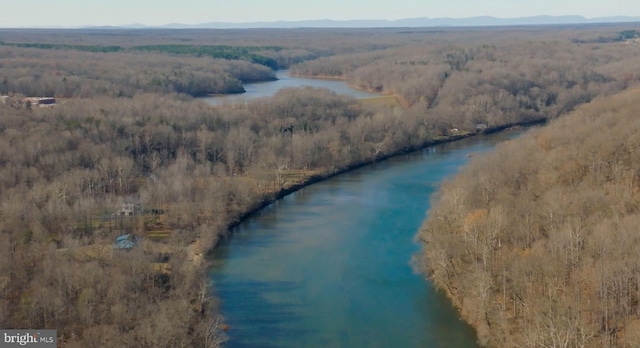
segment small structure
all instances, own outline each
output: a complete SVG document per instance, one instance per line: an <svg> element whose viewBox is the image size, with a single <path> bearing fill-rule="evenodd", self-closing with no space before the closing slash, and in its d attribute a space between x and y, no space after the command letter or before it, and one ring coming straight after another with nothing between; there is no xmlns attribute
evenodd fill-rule
<svg viewBox="0 0 640 348"><path fill-rule="evenodd" d="M56 99L52 97L45 97L43 98L37 98L37 105L41 106L39 107L54 106L56 103Z"/></svg>
<svg viewBox="0 0 640 348"><path fill-rule="evenodd" d="M136 206L132 203L122 203L121 208L112 214L115 216L133 216L136 211Z"/></svg>
<svg viewBox="0 0 640 348"><path fill-rule="evenodd" d="M7 96L0 96L0 103L5 104L7 104L7 101L9 97Z"/></svg>
<svg viewBox="0 0 640 348"><path fill-rule="evenodd" d="M41 107L52 107L56 105L56 99L53 97L25 97L20 100L20 103L34 107L38 106Z"/></svg>
<svg viewBox="0 0 640 348"><path fill-rule="evenodd" d="M115 239L113 246L114 249L117 249L128 250L137 246L139 242L140 238L132 235L130 234L127 234L119 236Z"/></svg>
<svg viewBox="0 0 640 348"><path fill-rule="evenodd" d="M479 124L475 124L476 131L478 132L482 132L487 130L488 129L488 125L484 123L477 123Z"/></svg>

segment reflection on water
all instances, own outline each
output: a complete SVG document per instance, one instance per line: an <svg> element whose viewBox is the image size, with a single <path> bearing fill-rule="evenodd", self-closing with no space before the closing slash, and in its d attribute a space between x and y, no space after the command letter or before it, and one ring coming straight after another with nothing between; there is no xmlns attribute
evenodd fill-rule
<svg viewBox="0 0 640 348"><path fill-rule="evenodd" d="M497 143L518 133L503 133L487 137L479 137L439 146L410 155L396 158L357 170L311 186L289 196L264 210L235 229L231 239L214 252L214 266L210 272L223 314L230 326L228 347L475 347L475 332L460 319L446 298L412 269L409 261L418 248L413 239L424 218L430 197L442 180L456 172L460 166L468 161L467 153L487 150Z"/></svg>
<svg viewBox="0 0 640 348"><path fill-rule="evenodd" d="M338 94L347 95L357 99L361 99L381 96L377 93L371 93L355 89L348 86L344 81L336 80L329 80L295 77L289 76L286 70L281 70L276 72L277 81L272 81L243 84L246 92L241 94L225 95L199 98L212 105L233 104L243 103L253 99L272 96L280 89L290 87L304 87L306 86L318 88L325 88L333 91Z"/></svg>

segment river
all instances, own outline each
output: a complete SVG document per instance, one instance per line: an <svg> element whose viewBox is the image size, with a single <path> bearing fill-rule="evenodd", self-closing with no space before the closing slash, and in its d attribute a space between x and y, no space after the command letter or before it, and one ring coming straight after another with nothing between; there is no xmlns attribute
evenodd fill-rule
<svg viewBox="0 0 640 348"><path fill-rule="evenodd" d="M325 88L333 91L339 94L347 95L357 99L371 98L380 96L380 93L372 93L356 89L349 86L341 80L315 79L289 76L287 70L280 70L275 73L278 80L243 84L246 92L241 94L222 95L199 98L207 103L214 105L231 104L243 103L253 99L272 96L278 91L283 88L300 87L308 86L318 88Z"/></svg>
<svg viewBox="0 0 640 348"><path fill-rule="evenodd" d="M221 301L221 310L229 326L227 347L476 347L474 330L462 321L445 296L411 268L410 261L419 248L413 239L423 220L430 198L443 180L452 175L469 160L469 154L488 150L501 141L517 136L519 132L509 131L486 136L480 136L436 146L368 166L307 187L273 204L235 228L231 238L214 251L210 279L214 282L215 294Z"/></svg>

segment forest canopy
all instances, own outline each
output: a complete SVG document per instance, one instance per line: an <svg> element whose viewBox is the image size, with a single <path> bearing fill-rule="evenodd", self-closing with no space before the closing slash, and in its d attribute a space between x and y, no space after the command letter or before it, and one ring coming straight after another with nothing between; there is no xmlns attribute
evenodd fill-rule
<svg viewBox="0 0 640 348"><path fill-rule="evenodd" d="M158 30L0 30L0 94L7 96L0 105L0 328L58 328L60 344L66 347L212 347L222 343L225 328L205 279L205 254L245 215L304 184L358 166L431 144L516 125L557 118L581 104L635 85L640 78L639 45L618 41L599 43L597 37L615 37L631 27L615 26L496 28L470 31L431 29ZM403 106L390 106L359 101L320 88L283 89L271 97L239 105L211 106L193 97L216 93L241 93L244 82L273 79L273 63L298 75L339 77L355 86L395 95ZM140 248L122 252L112 245L115 238L126 234L141 237ZM55 97L59 102L51 108L35 107L26 97ZM571 170L584 171L584 163L567 161L567 181L575 183ZM608 310L614 302L607 302L607 330L623 327ZM229 56L213 57L201 48L217 47ZM267 66L251 59L252 55L266 58ZM594 194L592 209L599 209L598 196ZM531 251L537 245L531 234ZM629 175L624 171L604 175Z"/></svg>
<svg viewBox="0 0 640 348"><path fill-rule="evenodd" d="M490 154L477 158L441 189L418 236L423 243L420 265L438 287L447 293L467 321L477 328L481 344L494 347L539 346L589 347L634 347L640 345L640 241L638 233L640 218L640 160L637 155L640 148L640 124L637 119L640 91L635 89L607 98L599 98L544 127L499 147Z"/></svg>

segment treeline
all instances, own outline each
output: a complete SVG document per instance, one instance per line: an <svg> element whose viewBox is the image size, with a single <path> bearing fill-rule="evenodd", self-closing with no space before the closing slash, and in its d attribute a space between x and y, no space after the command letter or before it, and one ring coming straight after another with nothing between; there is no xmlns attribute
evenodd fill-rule
<svg viewBox="0 0 640 348"><path fill-rule="evenodd" d="M108 53L128 51L136 51L165 53L175 55L182 55L200 57L208 57L216 59L241 60L266 66L274 70L287 68L289 65L306 60L317 58L313 53L305 50L297 49L291 49L275 46L240 46L218 45L189 45L183 44L161 45L147 45L127 47L119 46L53 44L49 43L10 43L0 41L0 46L46 49L67 50L76 50L80 51ZM252 80L245 80L242 82L248 82Z"/></svg>
<svg viewBox="0 0 640 348"><path fill-rule="evenodd" d="M554 32L545 37L540 32L524 33L515 38L505 32L498 32L490 39L467 38L468 42L439 44L417 44L364 53L326 57L292 66L291 70L295 75L341 77L358 88L399 95L410 105L419 105L460 128L471 129L475 124L488 122L488 126L512 122L522 116L553 118L598 95L611 94L639 81L638 64L634 58L640 51L640 46L622 43L596 44L577 44L570 41L575 32Z"/></svg>
<svg viewBox="0 0 640 348"><path fill-rule="evenodd" d="M446 292L466 320L477 328L480 344L495 347L640 347L640 242L638 231L640 219L640 160L637 155L640 147L640 126L637 119L639 90L632 90L607 98L599 98L544 128L530 133L499 148L491 154L477 158L441 189L417 238L424 244L418 263L436 286Z"/></svg>
<svg viewBox="0 0 640 348"><path fill-rule="evenodd" d="M134 50L156 52L185 55L199 56L208 56L212 58L216 58L232 60L246 60L256 64L264 65L274 70L279 68L278 63L275 59L258 54L257 51L278 52L282 50L282 47L258 47L236 46L204 46L200 45L196 46L192 45L148 45L146 46L136 46L131 49Z"/></svg>
<svg viewBox="0 0 640 348"><path fill-rule="evenodd" d="M317 56L371 51L410 43L421 37L426 33L438 32L432 29L419 29L412 34L402 33L393 29L328 29L299 28L293 29L272 29L262 28L260 29L95 29L77 29L71 30L49 29L0 29L0 41L7 43L64 45L79 46L97 46L102 47L115 46L127 49L135 46L164 45L223 46L244 47L279 47L284 48L277 52L285 57L289 51L303 50Z"/></svg>
<svg viewBox="0 0 640 348"><path fill-rule="evenodd" d="M0 45L7 46L28 48L49 49L75 50L91 52L100 52L104 53L113 52L118 52L123 51L123 47L119 46L106 46L90 45L92 46L84 45L70 45L60 44L38 43L9 43L0 41Z"/></svg>
<svg viewBox="0 0 640 348"><path fill-rule="evenodd" d="M0 94L20 94L28 96L50 96L64 98L78 97L83 98L99 96L130 97L138 93L184 93L195 97L211 94L245 92L241 82L247 81L270 80L275 78L274 71L265 66L238 60L230 60L162 55L164 54L130 52L102 53L82 52L66 50L46 50L0 46Z"/></svg>
<svg viewBox="0 0 640 348"><path fill-rule="evenodd" d="M634 29L630 29L619 32L617 35L611 36L605 36L607 37L600 36L596 38L583 39L579 38L572 38L572 42L577 43L601 43L622 42L626 42L640 37L640 32Z"/></svg>

